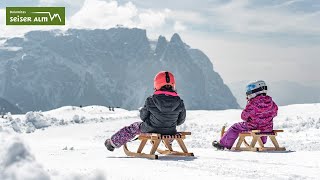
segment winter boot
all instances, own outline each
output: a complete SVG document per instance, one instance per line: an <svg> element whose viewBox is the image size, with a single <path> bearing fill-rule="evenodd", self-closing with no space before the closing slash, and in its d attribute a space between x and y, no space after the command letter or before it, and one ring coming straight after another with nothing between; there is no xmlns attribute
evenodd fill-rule
<svg viewBox="0 0 320 180"><path fill-rule="evenodd" d="M105 144L106 148L110 151L114 151L115 147L111 144L111 140L109 139L108 138L105 142Z"/></svg>
<svg viewBox="0 0 320 180"><path fill-rule="evenodd" d="M217 141L213 141L212 143L213 147L217 148L217 150L224 150L225 147L222 145Z"/></svg>

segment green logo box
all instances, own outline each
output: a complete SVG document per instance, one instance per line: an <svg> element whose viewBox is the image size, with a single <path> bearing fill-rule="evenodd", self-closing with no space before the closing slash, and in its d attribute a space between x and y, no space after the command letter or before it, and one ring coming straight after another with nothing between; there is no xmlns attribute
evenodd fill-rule
<svg viewBox="0 0 320 180"><path fill-rule="evenodd" d="M6 25L65 25L65 7L6 7Z"/></svg>

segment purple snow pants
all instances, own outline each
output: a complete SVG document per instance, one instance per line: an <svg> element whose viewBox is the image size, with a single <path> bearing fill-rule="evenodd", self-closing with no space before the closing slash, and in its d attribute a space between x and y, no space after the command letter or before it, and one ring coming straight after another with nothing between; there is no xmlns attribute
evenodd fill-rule
<svg viewBox="0 0 320 180"><path fill-rule="evenodd" d="M120 147L135 137L135 136L140 134L141 133L140 126L142 122L136 122L128 126L126 126L121 129L113 135L112 135L111 139L111 143L114 147L118 148Z"/></svg>
<svg viewBox="0 0 320 180"><path fill-rule="evenodd" d="M231 149L235 141L238 137L239 133L244 132L251 130L252 130L247 127L247 122L240 122L232 125L223 136L220 141L220 144L229 149ZM265 144L267 140L267 137L263 136L265 137L261 137L262 142Z"/></svg>

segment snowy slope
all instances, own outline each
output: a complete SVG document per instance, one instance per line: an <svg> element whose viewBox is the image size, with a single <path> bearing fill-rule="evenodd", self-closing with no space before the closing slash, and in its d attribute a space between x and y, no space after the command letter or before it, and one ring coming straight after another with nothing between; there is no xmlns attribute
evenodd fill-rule
<svg viewBox="0 0 320 180"><path fill-rule="evenodd" d="M279 114L274 121L275 128L285 130L278 138L279 143L287 148L288 152L276 153L264 153L216 151L211 147L212 140L218 139L221 126L225 124L229 126L239 121L241 110L207 111L188 111L186 123L179 128L180 131L191 131L193 135L186 139L188 149L196 154L194 158L183 158L163 157L158 160L131 158L126 157L122 149L118 149L114 152L107 151L103 144L104 140L122 127L138 120L137 111L128 111L116 108L114 112L105 107L99 106L91 106L82 108L74 107L64 107L47 112L29 113L25 115L15 115L6 119L0 119L0 147L0 179L116 179L171 179L175 178L184 179L211 179L215 177L225 179L318 179L320 175L320 104L309 104L305 105L295 105L280 107ZM137 148L139 142L132 142L128 147L132 149ZM20 131L21 133L14 132L13 128ZM34 126L33 131L27 130Z"/></svg>

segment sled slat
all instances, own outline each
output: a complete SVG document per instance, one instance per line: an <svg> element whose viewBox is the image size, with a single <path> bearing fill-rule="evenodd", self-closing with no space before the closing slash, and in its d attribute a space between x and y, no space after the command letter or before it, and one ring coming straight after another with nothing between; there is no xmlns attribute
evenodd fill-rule
<svg viewBox="0 0 320 180"><path fill-rule="evenodd" d="M146 139L143 139L141 142L137 151L137 153L141 153L147 141Z"/></svg>
<svg viewBox="0 0 320 180"><path fill-rule="evenodd" d="M137 153L133 152L129 150L128 149L126 144L124 144L123 147L124 151L127 156L136 157L147 158L154 159L158 159L158 155L153 154Z"/></svg>
<svg viewBox="0 0 320 180"><path fill-rule="evenodd" d="M194 154L192 153L186 153L175 151L166 150L162 150L158 149L157 152L161 154L168 155L184 156L194 156Z"/></svg>
<svg viewBox="0 0 320 180"><path fill-rule="evenodd" d="M162 140L165 146L169 151L173 151L172 146L169 141L168 139L164 139L166 140Z"/></svg>
<svg viewBox="0 0 320 180"><path fill-rule="evenodd" d="M141 142L138 149L136 153L128 150L127 144L124 145L123 148L126 155L134 157L140 157L154 159L158 159L158 155L154 154L157 152L164 155L183 156L194 156L194 154L189 152L188 151L183 141L186 137L186 135L191 135L191 132L179 132L179 133L172 135L165 135L153 133L146 133L140 134L138 138ZM176 140L182 150L182 152L176 151L174 151L171 144L170 145L170 141ZM142 153L142 151L145 146L147 142L147 141L151 141L152 147L150 151L150 153ZM162 150L158 148L161 142L164 144L167 149L166 150Z"/></svg>

